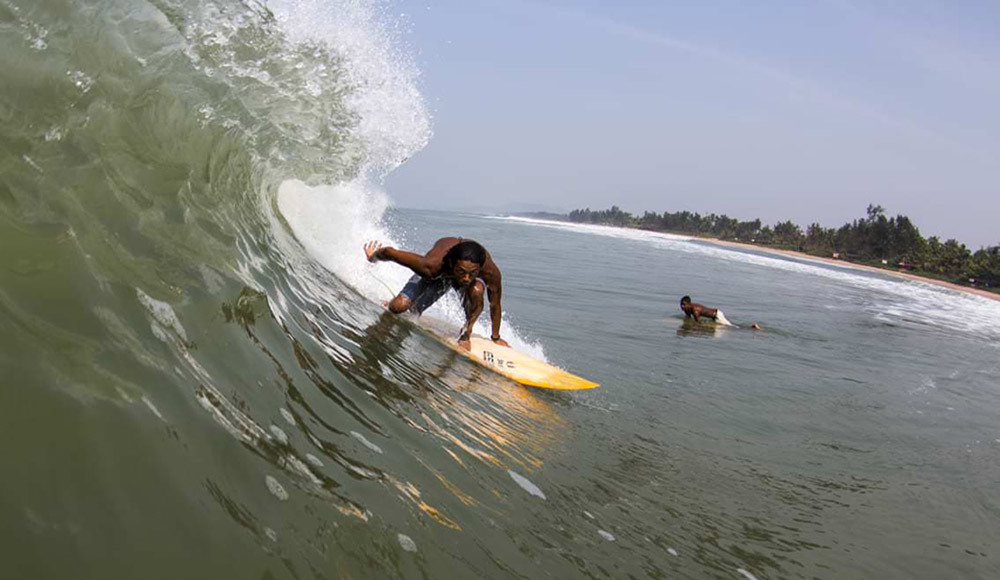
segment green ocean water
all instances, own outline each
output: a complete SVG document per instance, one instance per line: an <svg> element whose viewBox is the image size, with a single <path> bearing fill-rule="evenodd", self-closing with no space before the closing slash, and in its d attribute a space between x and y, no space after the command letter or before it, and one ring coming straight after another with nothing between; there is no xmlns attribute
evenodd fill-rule
<svg viewBox="0 0 1000 580"><path fill-rule="evenodd" d="M431 135L414 68L393 32L392 6L362 2L28 1L0 0L0 458L0 578L938 578L995 578L1000 570L1000 426L1000 303L914 282L715 247L678 237L513 219L394 209L379 186L384 175L424 146ZM400 267L365 263L359 245L372 238L421 251L445 234L472 237L486 244L504 272L505 336L518 347L603 384L595 392L551 393L521 388L478 368L377 305L409 277ZM763 332L686 325L676 304L683 294L724 310L735 324L761 323ZM433 314L456 320L457 304L447 298Z"/></svg>

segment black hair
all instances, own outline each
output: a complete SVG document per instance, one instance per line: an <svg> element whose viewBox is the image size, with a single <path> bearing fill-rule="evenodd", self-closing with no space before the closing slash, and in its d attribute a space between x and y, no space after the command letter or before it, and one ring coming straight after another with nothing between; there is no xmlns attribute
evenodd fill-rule
<svg viewBox="0 0 1000 580"><path fill-rule="evenodd" d="M680 301L680 302L682 306L685 302L691 302L691 300L690 296L686 295L682 297Z"/></svg>
<svg viewBox="0 0 1000 580"><path fill-rule="evenodd" d="M484 247L477 242L470 240L464 240L451 247L446 254L443 260L443 264L446 271L451 271L457 261L464 260L471 261L481 266L485 265L486 257L486 251Z"/></svg>

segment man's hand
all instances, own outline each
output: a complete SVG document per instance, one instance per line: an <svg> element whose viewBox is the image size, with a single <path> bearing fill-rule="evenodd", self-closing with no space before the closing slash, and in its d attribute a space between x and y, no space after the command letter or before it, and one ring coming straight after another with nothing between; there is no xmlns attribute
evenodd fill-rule
<svg viewBox="0 0 1000 580"><path fill-rule="evenodd" d="M458 345L462 348L467 351L471 351L471 343L470 339L466 338L467 339L462 339L458 340Z"/></svg>
<svg viewBox="0 0 1000 580"><path fill-rule="evenodd" d="M503 339L498 337L498 338L492 340L494 343L504 347L508 347L509 349L510 345Z"/></svg>
<svg viewBox="0 0 1000 580"><path fill-rule="evenodd" d="M365 244L363 248L369 262L375 262L379 260L378 253L382 248L382 244L377 241L372 240Z"/></svg>

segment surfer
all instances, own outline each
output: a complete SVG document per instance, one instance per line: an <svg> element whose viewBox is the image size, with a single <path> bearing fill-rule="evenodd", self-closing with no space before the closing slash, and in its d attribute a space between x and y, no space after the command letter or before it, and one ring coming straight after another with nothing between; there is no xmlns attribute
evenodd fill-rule
<svg viewBox="0 0 1000 580"><path fill-rule="evenodd" d="M727 326L736 326L729 322L721 310L707 307L701 304L692 302L690 296L683 296L680 301L680 307L685 314L686 318L693 318L698 323L702 317L708 318L720 324ZM755 323L750 327L756 330L760 329L759 325Z"/></svg>
<svg viewBox="0 0 1000 580"><path fill-rule="evenodd" d="M397 314L412 311L419 315L451 289L459 294L466 316L466 322L459 335L458 344L467 350L471 348L470 339L473 326L483 310L485 293L489 300L492 325L491 341L503 346L510 346L500 337L501 317L501 272L485 248L475 241L454 237L447 237L438 240L424 256L383 245L375 240L364 245L364 251L369 261L392 261L408 268L415 273L398 294L387 305L390 311Z"/></svg>

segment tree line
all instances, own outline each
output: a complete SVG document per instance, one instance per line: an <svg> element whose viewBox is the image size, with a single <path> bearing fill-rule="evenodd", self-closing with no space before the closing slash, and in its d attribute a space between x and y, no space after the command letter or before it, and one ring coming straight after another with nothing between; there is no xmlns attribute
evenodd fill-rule
<svg viewBox="0 0 1000 580"><path fill-rule="evenodd" d="M817 223L810 224L805 230L791 221L778 222L773 226L762 224L761 220L743 221L723 215L694 213L686 211L657 213L647 211L641 216L634 216L615 205L606 210L577 209L568 214L569 221L637 228L654 231L690 234L798 251L817 256L834 257L854 262L904 269L961 284L1000 288L1000 245L982 248L974 252L954 239L942 241L937 237L924 238L909 218L903 215L889 217L881 205L869 205L865 216L836 228L826 228Z"/></svg>

